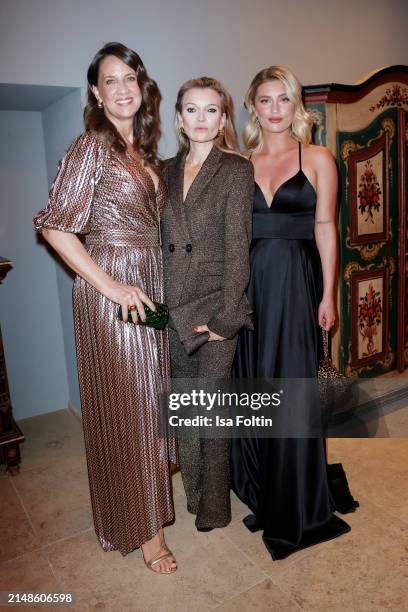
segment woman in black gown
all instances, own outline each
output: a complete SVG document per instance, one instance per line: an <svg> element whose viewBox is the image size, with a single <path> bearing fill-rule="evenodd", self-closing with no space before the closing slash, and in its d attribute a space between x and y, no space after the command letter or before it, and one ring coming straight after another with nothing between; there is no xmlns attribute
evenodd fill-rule
<svg viewBox="0 0 408 612"><path fill-rule="evenodd" d="M319 325L328 331L334 325L336 314L334 293L337 259L337 229L336 210L337 172L333 157L327 149L310 144L312 122L301 102L301 85L288 68L273 66L258 73L247 92L246 103L250 117L244 133L244 140L255 170L255 191L253 213L253 239L251 247L251 277L247 294L255 313L255 331L241 330L234 366L236 376L240 378L316 378L318 369L320 336ZM244 521L251 531L262 529L264 542L273 559L283 559L295 551L338 536L351 530L345 522L333 514L327 479L324 440L320 438L299 438L251 439L233 439L231 460L233 489L252 512Z"/></svg>

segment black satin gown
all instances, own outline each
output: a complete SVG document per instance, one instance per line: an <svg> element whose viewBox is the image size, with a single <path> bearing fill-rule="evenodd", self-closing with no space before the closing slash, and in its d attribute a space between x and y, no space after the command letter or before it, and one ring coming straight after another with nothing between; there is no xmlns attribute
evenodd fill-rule
<svg viewBox="0 0 408 612"><path fill-rule="evenodd" d="M253 239L251 247L251 276L247 294L255 314L255 331L241 330L234 365L234 376L241 378L313 378L317 376L319 356L319 332L317 316L322 290L322 280L320 260L314 237L314 219L317 193L301 169L301 148L299 144L299 171L278 188L269 209L262 190L256 184L253 211ZM324 441L319 438L282 438L264 439L232 439L231 466L233 490L252 512L244 521L250 531L263 530L263 540L273 559L282 559L294 552L322 541L329 540L349 531L348 524L333 514L330 502L326 468Z"/></svg>

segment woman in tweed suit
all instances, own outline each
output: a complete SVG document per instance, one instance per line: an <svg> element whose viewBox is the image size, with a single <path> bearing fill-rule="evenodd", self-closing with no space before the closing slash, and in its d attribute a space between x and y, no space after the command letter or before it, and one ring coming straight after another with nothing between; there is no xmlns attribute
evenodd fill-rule
<svg viewBox="0 0 408 612"><path fill-rule="evenodd" d="M204 77L186 82L180 89L176 104L176 118L179 143L179 154L167 162L165 174L168 190L168 201L162 220L163 245L166 301L170 308L170 352L172 378L229 378L239 328L250 325L250 307L244 292L249 279L249 248L251 236L251 209L253 194L253 171L251 163L237 154L236 136L233 120L233 106L231 97L217 80ZM226 526L230 521L229 439L203 439L179 438L180 467L187 498L187 509L196 516L196 527L200 532Z"/></svg>

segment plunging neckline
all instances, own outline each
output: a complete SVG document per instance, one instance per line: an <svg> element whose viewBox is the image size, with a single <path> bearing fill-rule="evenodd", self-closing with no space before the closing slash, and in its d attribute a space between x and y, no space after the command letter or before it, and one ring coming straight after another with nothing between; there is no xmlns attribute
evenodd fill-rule
<svg viewBox="0 0 408 612"><path fill-rule="evenodd" d="M293 180L299 175L303 175L303 176L309 184L312 189L317 196L316 191L314 187L308 178L305 174L302 169L299 169L298 172L293 175L287 179L282 183L280 185L276 190L273 196L270 204L268 204L268 201L262 189L257 181L254 181L256 185L261 193L264 201L268 209L272 209L275 199L280 190L292 180Z"/></svg>
<svg viewBox="0 0 408 612"><path fill-rule="evenodd" d="M293 179L294 179L301 173L305 176L306 180L308 180L301 169L299 169L298 172L287 179L282 183L279 186L275 191L272 197L270 205L262 189L257 181L255 181L255 183L258 188L259 189L268 208L271 209L273 205L274 200L280 189Z"/></svg>
<svg viewBox="0 0 408 612"><path fill-rule="evenodd" d="M261 193L264 201L268 209L271 210L273 206L275 198L281 189L285 186L291 181L295 179L300 175L303 175L304 178L313 190L316 197L317 195L316 190L308 178L303 171L302 167L301 156L301 144L300 141L298 146L299 166L299 170L295 174L291 176L279 185L279 186L275 191L272 197L270 204L269 204L267 199L262 189L257 181L254 181L256 185ZM250 160L253 154L249 158Z"/></svg>
<svg viewBox="0 0 408 612"><path fill-rule="evenodd" d="M137 159L131 155L127 150L126 154L129 160L134 163L139 165L144 175L147 176L151 183L156 199L158 194L160 185L160 176L157 175L158 177L157 189L153 179L153 178L140 159Z"/></svg>

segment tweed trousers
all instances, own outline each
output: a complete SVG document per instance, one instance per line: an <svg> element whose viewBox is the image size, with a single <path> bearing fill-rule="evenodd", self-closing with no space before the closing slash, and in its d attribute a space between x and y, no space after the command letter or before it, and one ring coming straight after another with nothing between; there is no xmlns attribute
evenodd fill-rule
<svg viewBox="0 0 408 612"><path fill-rule="evenodd" d="M205 439L192 435L188 438L182 437L178 438L179 459L182 477L187 499L187 510L196 516L195 524L199 528L214 527L225 527L231 520L230 487L230 468L229 464L230 444L230 439ZM236 348L237 338L220 341L208 342L192 355L188 356L176 332L170 328L169 333L173 391L183 391L178 388L178 378L181 385L181 378L229 379L233 359Z"/></svg>

